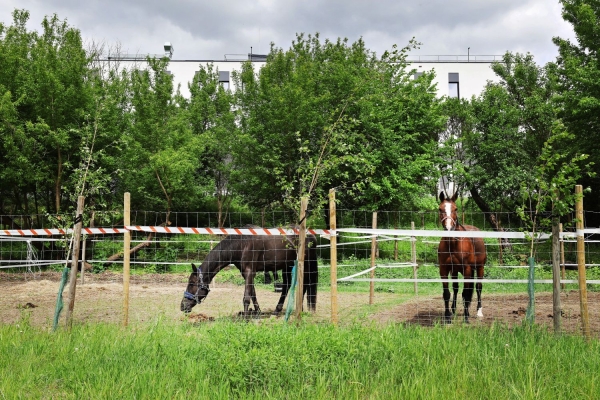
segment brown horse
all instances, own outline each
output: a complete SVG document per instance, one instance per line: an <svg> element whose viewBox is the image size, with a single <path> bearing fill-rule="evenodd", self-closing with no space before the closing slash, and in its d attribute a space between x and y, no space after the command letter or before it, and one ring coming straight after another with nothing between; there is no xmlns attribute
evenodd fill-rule
<svg viewBox="0 0 600 400"><path fill-rule="evenodd" d="M448 282L443 282L443 295L445 307L445 322L451 322L452 316L456 311L456 306L459 284L457 280L459 271L465 279L473 279L474 270L477 274L477 279L483 279L484 267L487 257L485 245L482 238L448 237L442 237L438 249L438 259L441 279L447 279L450 273L452 277L454 294L451 309L449 308L450 294L448 287ZM458 220L456 201L458 193L448 200L441 191L440 196L439 215L441 223L445 231L479 231L476 227L468 225L461 225ZM469 308L473 294L473 282L465 282L462 294L464 306L464 319L468 324L469 314ZM476 282L477 300L477 317L483 317L481 300L482 282Z"/></svg>
<svg viewBox="0 0 600 400"><path fill-rule="evenodd" d="M253 313L260 313L260 308L256 296L254 284L254 278L257 272L274 272L278 270L282 271L283 281L282 292L274 313L279 314L282 310L285 299L292 282L292 268L297 257L298 235L265 236L243 235L230 235L221 240L219 244L212 249L198 268L192 263L192 270L184 296L181 303L181 311L188 313L207 296L210 290L209 285L215 276L220 270L229 265L235 265L239 270L245 281L245 289L243 299L244 315L248 315L251 301L254 307ZM307 296L308 307L310 311L316 311L318 272L316 245L316 236L307 234L306 239L304 270L304 292Z"/></svg>

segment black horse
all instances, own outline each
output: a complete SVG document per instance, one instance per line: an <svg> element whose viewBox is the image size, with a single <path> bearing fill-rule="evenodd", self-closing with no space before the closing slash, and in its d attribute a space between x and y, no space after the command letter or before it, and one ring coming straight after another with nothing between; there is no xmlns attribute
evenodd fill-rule
<svg viewBox="0 0 600 400"><path fill-rule="evenodd" d="M294 262L297 258L298 235L265 236L261 235L231 235L226 237L216 246L209 253L198 269L193 263L192 272L189 278L187 288L181 303L181 311L188 313L207 296L210 290L209 285L217 273L226 266L233 264L239 269L245 281L245 288L243 300L244 315L248 315L250 302L254 304L254 313L260 312L254 285L254 278L257 272L269 272L282 271L283 283L281 295L273 314L278 314L282 311L284 302L292 282L291 276ZM316 311L318 272L316 246L317 242L315 236L307 234L306 238L304 272L304 292L307 296L308 307L310 311Z"/></svg>

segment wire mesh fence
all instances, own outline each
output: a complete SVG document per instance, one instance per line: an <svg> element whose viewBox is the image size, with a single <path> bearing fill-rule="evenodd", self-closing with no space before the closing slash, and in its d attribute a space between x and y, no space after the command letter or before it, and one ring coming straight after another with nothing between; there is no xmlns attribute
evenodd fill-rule
<svg viewBox="0 0 600 400"><path fill-rule="evenodd" d="M334 311L341 323L353 323L357 321L416 324L427 326L444 323L444 300L437 253L441 237L438 212L377 212L375 231L372 211L337 210L336 274L332 278L329 221L325 213L310 216L308 226L316 232L315 252L318 266L317 312L310 318L321 321L330 321ZM226 236L217 228L219 219L216 213L165 213L136 211L131 213L131 235L131 298L129 315L132 322L148 321L159 316L176 321L182 318L181 305L192 271L192 263L198 267ZM0 237L0 322L13 323L26 316L35 323L48 324L55 310L59 277L69 246L68 235L44 234L42 229L67 229L55 226L57 220L43 216L1 216ZM78 321L121 321L123 305L123 213L97 213L85 221L94 233L83 236L74 317ZM528 287L531 241L525 236L519 239L484 238L487 257L481 290L482 317L476 317L477 297L475 292L470 308L472 324L490 325L496 323L511 325L523 323L530 304ZM251 261L258 266L253 282L253 292L245 293L243 273L229 262L210 277L210 293L193 309L192 317L199 320L238 317L243 308L244 296L256 296L261 307L261 318L270 317L280 299L284 276L283 270L274 271L260 258L258 249L249 249ZM581 331L580 303L577 266L575 228L567 225L561 243L561 324L565 331L576 333ZM547 235L534 242L535 323L552 326L552 243ZM600 335L600 243L594 227L585 225L585 251L590 327L595 336ZM289 229L298 218L292 213L227 214L225 228L257 227ZM464 324L462 292L465 279L459 275L458 279L449 283L450 294L457 299L456 313L452 323ZM475 212L461 212L461 223L477 226L484 232L494 232L489 216ZM497 212L494 216L506 233L522 233L526 229L514 214ZM211 228L213 233L180 233L182 228ZM585 212L585 220L594 220L599 216ZM336 286L336 302L332 301L332 281ZM458 292L454 293L453 282L459 282ZM155 227L145 231L140 227Z"/></svg>

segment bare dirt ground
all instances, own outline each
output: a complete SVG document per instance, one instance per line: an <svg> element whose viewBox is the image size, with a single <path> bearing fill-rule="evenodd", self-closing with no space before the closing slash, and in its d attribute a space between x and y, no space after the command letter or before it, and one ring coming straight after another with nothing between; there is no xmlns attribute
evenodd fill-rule
<svg viewBox="0 0 600 400"><path fill-rule="evenodd" d="M218 283L211 285L211 292L202 304L195 307L191 315L186 319L179 309L188 274L148 274L130 276L129 320L130 324L154 321L157 317L173 321L187 321L195 323L206 323L219 318L237 319L242 308L243 287L232 284ZM369 293L338 293L339 320L340 324L360 322L381 324L398 323L432 326L442 322L443 306L441 295L412 297L405 294L375 293L373 305L369 305ZM0 272L0 323L16 323L25 317L34 325L51 328L55 309L61 273L55 272L9 274ZM106 272L98 274L85 274L85 284L77 283L73 315L74 323L98 322L122 323L124 298L121 274ZM483 293L483 318L476 318L475 303L471 307L471 325L489 325L499 322L512 327L523 322L528 302L527 294L489 295ZM562 317L561 326L566 333L581 333L580 303L578 291L572 291L561 294ZM537 324L553 328L552 293L537 293L535 299L535 320ZM262 318L276 318L269 315L281 294L273 292L272 286L257 285L257 294L263 313ZM600 337L600 292L588 292L588 306L591 332L594 337ZM317 313L306 317L316 322L331 321L331 299L329 291L321 290L318 295ZM59 322L63 325L69 298L69 288L67 284L63 293L64 308ZM462 310L459 302L456 324L462 323Z"/></svg>
<svg viewBox="0 0 600 400"><path fill-rule="evenodd" d="M526 312L529 301L527 294L484 295L482 297L484 318L477 318L475 303L470 306L470 322L474 325L490 326L494 323L500 323L511 327L520 324L525 320ZM401 322L426 326L432 326L442 322L444 313L442 295L428 299L422 298L405 303L380 312L374 317L380 322ZM565 332L581 334L580 296L577 291L561 293L561 329ZM535 293L535 323L554 330L552 293ZM594 292L588 292L588 306L590 330L594 337L600 337L600 293ZM458 305L455 323L462 323L463 309Z"/></svg>

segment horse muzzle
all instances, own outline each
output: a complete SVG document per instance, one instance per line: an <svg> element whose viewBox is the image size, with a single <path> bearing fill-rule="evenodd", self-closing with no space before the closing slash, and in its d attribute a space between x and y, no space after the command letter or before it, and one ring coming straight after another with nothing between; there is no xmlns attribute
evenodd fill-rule
<svg viewBox="0 0 600 400"><path fill-rule="evenodd" d="M455 220L449 217L443 217L440 222L445 231L454 231L456 228L456 224Z"/></svg>
<svg viewBox="0 0 600 400"><path fill-rule="evenodd" d="M199 296L189 292L185 291L184 296L181 302L180 308L182 312L189 313L195 305L199 304L201 301L199 298Z"/></svg>
<svg viewBox="0 0 600 400"><path fill-rule="evenodd" d="M208 284L204 286L199 288L196 294L191 293L187 291L184 292L184 296L181 303L180 307L181 311L187 313L191 312L192 308L203 301L206 297L210 291ZM205 292L206 293L201 293L201 290Z"/></svg>
<svg viewBox="0 0 600 400"><path fill-rule="evenodd" d="M186 313L190 313L192 309L197 303L196 301L184 298L181 302L180 309L182 312Z"/></svg>

